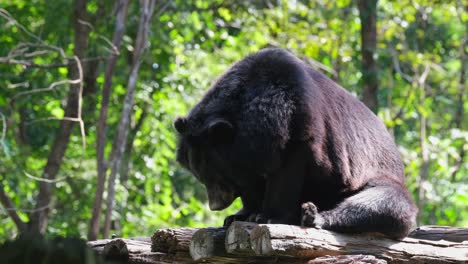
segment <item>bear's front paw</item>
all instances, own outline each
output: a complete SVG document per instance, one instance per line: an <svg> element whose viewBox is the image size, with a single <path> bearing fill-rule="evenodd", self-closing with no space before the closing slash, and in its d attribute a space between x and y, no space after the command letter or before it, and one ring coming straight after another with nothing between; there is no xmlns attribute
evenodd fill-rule
<svg viewBox="0 0 468 264"><path fill-rule="evenodd" d="M257 224L267 223L267 218L264 214L260 213L254 213L250 214L246 221L250 222L259 223Z"/></svg>
<svg viewBox="0 0 468 264"><path fill-rule="evenodd" d="M317 220L321 219L321 217L318 212L318 210L314 203L310 202L307 202L302 204L301 209L302 207L301 222L301 226L308 227L319 227L317 224Z"/></svg>

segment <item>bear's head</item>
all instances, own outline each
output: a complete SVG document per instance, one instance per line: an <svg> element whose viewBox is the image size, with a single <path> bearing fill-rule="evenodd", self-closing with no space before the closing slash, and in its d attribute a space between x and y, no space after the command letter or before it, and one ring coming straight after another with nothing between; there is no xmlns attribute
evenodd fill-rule
<svg viewBox="0 0 468 264"><path fill-rule="evenodd" d="M211 210L222 210L229 206L239 195L240 188L237 186L233 176L234 169L231 164L229 150L231 147L235 133L235 129L231 122L223 118L219 117L208 118L205 120L194 120L184 117L178 117L174 123L174 126L179 136L179 141L177 151L177 161L188 170L206 187L209 201L209 206Z"/></svg>

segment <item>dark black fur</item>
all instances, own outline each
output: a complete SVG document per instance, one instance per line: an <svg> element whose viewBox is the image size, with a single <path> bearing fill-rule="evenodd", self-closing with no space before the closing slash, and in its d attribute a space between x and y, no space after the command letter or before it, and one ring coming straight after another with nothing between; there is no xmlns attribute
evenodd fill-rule
<svg viewBox="0 0 468 264"><path fill-rule="evenodd" d="M315 226L342 232L379 232L394 237L403 237L408 233L417 212L404 183L403 164L393 140L380 120L362 103L330 79L282 49L267 49L249 56L235 64L217 80L201 101L191 110L187 117L177 119L174 124L180 136L177 155L178 161L187 168L206 186L211 210L221 210L230 205L235 198L240 196L244 207L239 213L226 219L225 226L235 220Z"/></svg>

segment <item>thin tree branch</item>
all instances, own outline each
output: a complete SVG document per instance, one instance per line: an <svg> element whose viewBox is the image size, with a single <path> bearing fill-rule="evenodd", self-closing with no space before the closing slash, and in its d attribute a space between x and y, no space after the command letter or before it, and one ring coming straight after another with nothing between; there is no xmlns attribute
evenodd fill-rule
<svg viewBox="0 0 468 264"><path fill-rule="evenodd" d="M19 65L17 64L22 65L26 67L35 68L46 69L57 68L68 67L74 64L75 62L54 63L48 64L37 64L31 61L25 60L20 60L12 59L5 57L0 57L0 63L2 64ZM102 61L106 60L109 57L99 56L98 57L86 58L82 59L81 62L85 62Z"/></svg>
<svg viewBox="0 0 468 264"><path fill-rule="evenodd" d="M38 207L33 209L29 209L23 208L13 207L3 208L7 211L20 211L26 213L34 213L41 212L50 208L50 204L48 204L41 207Z"/></svg>
<svg viewBox="0 0 468 264"><path fill-rule="evenodd" d="M406 74L402 72L397 56L396 51L392 49L390 49L390 53L392 57L393 65L394 63L394 68L399 75L407 81L412 84L413 82L413 78ZM414 91L413 90L415 89L409 89L404 97L404 101L402 105L392 119L394 121L402 117L404 111L407 107L409 103L409 99L411 98Z"/></svg>
<svg viewBox="0 0 468 264"><path fill-rule="evenodd" d="M46 92L54 90L55 87L66 84L70 85L71 84L76 84L80 83L81 80L79 79L75 79L77 80L63 80L55 82L48 86L50 87L43 88L39 88L27 91L19 92L15 94L12 98L12 100L14 100L19 97L30 94L45 92Z"/></svg>
<svg viewBox="0 0 468 264"><path fill-rule="evenodd" d="M52 179L54 180L38 177L33 176L25 171L22 172L25 174L26 178L27 177L34 180L41 182L50 183L54 183L62 181L66 179L66 177L56 179Z"/></svg>
<svg viewBox="0 0 468 264"><path fill-rule="evenodd" d="M23 25L16 21L12 15L6 10L2 8L0 8L0 17L2 17L9 21L9 22L13 24L19 28L26 33L26 34L40 43L44 43L43 40L28 30Z"/></svg>
<svg viewBox="0 0 468 264"><path fill-rule="evenodd" d="M394 49L390 49L390 54L391 54L394 67L395 71L405 80L409 83L410 83L412 88L415 84L415 82L414 78L407 74L402 71L400 65L397 55L396 51ZM410 98L412 98L412 96L415 90L410 88L404 97L405 98L403 104L399 109L392 119L394 121L402 117L404 111L407 107L409 103ZM423 73L417 81L418 84L422 84L423 85L425 89L433 90L431 86L427 84L426 79L432 65L431 63L427 63L425 69Z"/></svg>

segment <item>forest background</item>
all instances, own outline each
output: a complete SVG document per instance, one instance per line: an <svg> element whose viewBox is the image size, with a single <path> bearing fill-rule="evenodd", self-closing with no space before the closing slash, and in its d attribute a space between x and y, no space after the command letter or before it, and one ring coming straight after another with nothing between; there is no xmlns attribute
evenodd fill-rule
<svg viewBox="0 0 468 264"><path fill-rule="evenodd" d="M362 100L383 120L397 143L405 164L407 183L420 210L418 224L468 226L468 168L466 154L468 147L467 95L466 74L467 69L468 3L460 0L257 0L253 1L219 0L73 0L2 0L0 7L0 242L26 231L37 231L51 236L60 235L94 239L112 234L128 237L152 234L157 228L184 226L193 227L221 225L224 217L235 212L241 205L239 201L223 212L209 212L204 187L175 162L176 135L171 122L188 111L216 78L234 62L264 47L281 47L287 49L326 74Z"/></svg>

